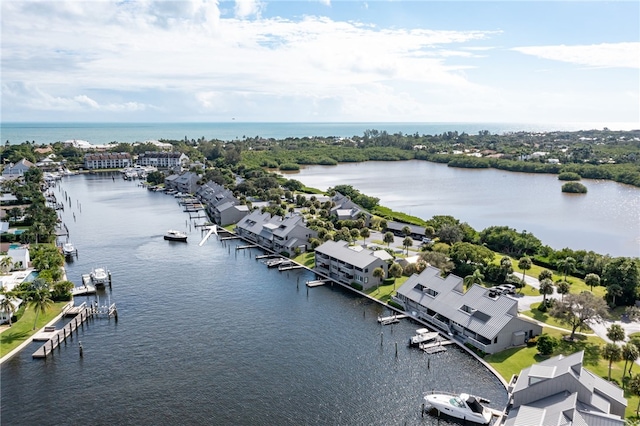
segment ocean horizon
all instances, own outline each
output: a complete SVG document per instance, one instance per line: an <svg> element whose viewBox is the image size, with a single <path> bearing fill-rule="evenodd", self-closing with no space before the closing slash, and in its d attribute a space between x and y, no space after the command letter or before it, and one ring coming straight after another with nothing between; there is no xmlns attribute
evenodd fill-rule
<svg viewBox="0 0 640 426"><path fill-rule="evenodd" d="M324 137L343 137L362 136L366 130L386 131L391 134L400 133L407 134L434 135L456 131L460 133L475 134L481 131L488 131L492 134L502 134L518 132L537 132L595 130L607 128L611 130L631 130L640 128L639 123L521 123L457 122L280 122L251 122L232 121L228 122L185 122L181 123L131 122L0 122L0 138L4 143L19 144L26 141L38 144L48 144L70 140L83 140L92 144L131 143L162 139L169 140L199 139L203 137L208 140L214 139L229 141L258 136L264 138L284 139L289 137L296 138L319 136Z"/></svg>

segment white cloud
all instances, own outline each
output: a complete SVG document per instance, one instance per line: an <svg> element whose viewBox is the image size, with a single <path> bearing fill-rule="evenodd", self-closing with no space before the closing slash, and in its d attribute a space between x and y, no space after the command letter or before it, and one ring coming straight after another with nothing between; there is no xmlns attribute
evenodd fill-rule
<svg viewBox="0 0 640 426"><path fill-rule="evenodd" d="M564 45L519 47L511 49L521 53L535 56L546 59L571 63L593 67L606 68L640 68L640 43L636 42L625 42L623 43L606 43L590 45L580 45L568 46Z"/></svg>
<svg viewBox="0 0 640 426"><path fill-rule="evenodd" d="M260 16L263 6L262 2L258 0L235 0L235 17L242 19L248 18L252 16Z"/></svg>

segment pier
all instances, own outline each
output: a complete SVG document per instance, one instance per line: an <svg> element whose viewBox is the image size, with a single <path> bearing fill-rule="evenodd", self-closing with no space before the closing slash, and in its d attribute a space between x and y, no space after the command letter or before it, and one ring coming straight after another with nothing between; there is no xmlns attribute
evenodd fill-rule
<svg viewBox="0 0 640 426"><path fill-rule="evenodd" d="M67 338L73 340L73 333L79 327L83 327L85 322L90 318L107 316L109 318L113 317L117 323L117 311L115 303L110 305L98 306L96 301L95 305L87 306L86 302L78 306L73 307L65 312L65 316L69 316L73 315L73 317L62 329L58 330L52 327L45 327L44 332L34 337L34 340L45 340L44 344L32 354L32 358L47 358L48 355L52 354L54 349L62 343L66 343Z"/></svg>
<svg viewBox="0 0 640 426"><path fill-rule="evenodd" d="M87 295L96 293L96 289L93 285L84 283L82 286L76 287L74 287L71 292L73 296Z"/></svg>
<svg viewBox="0 0 640 426"><path fill-rule="evenodd" d="M436 342L425 343L419 345L419 348L428 354L432 354L446 351L447 350L445 346L455 343L452 341L440 338L438 338Z"/></svg>
<svg viewBox="0 0 640 426"><path fill-rule="evenodd" d="M380 316L378 316L378 322L382 325L388 325L392 324L397 323L402 319L409 317L409 315L402 314L400 315L393 315L384 317Z"/></svg>
<svg viewBox="0 0 640 426"><path fill-rule="evenodd" d="M260 246L256 244L249 244L251 245L237 246L236 245L236 250L241 250L246 249L257 248Z"/></svg>
<svg viewBox="0 0 640 426"><path fill-rule="evenodd" d="M324 285L325 284L331 281L329 280L312 280L306 282L306 286L311 288Z"/></svg>

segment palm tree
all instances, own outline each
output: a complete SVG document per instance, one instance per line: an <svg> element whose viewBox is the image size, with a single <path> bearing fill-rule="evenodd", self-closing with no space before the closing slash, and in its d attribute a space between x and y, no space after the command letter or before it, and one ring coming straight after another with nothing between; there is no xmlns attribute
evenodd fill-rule
<svg viewBox="0 0 640 426"><path fill-rule="evenodd" d="M543 269L538 276L538 280L541 281L546 278L552 280L553 276L553 274L550 270L546 269Z"/></svg>
<svg viewBox="0 0 640 426"><path fill-rule="evenodd" d="M553 293L554 289L552 280L548 278L545 278L540 281L539 290L539 291L543 296L543 306L546 306L546 299L547 295L549 295Z"/></svg>
<svg viewBox="0 0 640 426"><path fill-rule="evenodd" d="M466 276L463 280L464 284L465 284L466 288L468 288L475 283L476 283L480 285L483 283L484 275L482 274L478 268L476 268L472 274Z"/></svg>
<svg viewBox="0 0 640 426"><path fill-rule="evenodd" d="M522 280L524 284L525 281L525 274L527 270L531 269L532 265L532 261L531 260L528 256L524 256L519 260L518 267L523 270L523 276Z"/></svg>
<svg viewBox="0 0 640 426"><path fill-rule="evenodd" d="M381 283L385 273L384 272L383 268L379 267L376 267L372 272L373 277L379 278L379 279L378 288L380 284Z"/></svg>
<svg viewBox="0 0 640 426"><path fill-rule="evenodd" d="M627 366L629 362L633 365L640 355L638 347L632 342L628 342L628 343L622 346L622 356L625 361L625 364L623 370L623 379L627 372ZM628 373L631 378L631 368Z"/></svg>
<svg viewBox="0 0 640 426"><path fill-rule="evenodd" d="M557 291L560 295L561 293L561 299L563 302L564 298L564 295L569 293L570 289L570 284L566 281L561 281L556 284Z"/></svg>
<svg viewBox="0 0 640 426"><path fill-rule="evenodd" d="M411 234L411 230L409 226L405 226L402 228L402 232L404 236L407 236Z"/></svg>
<svg viewBox="0 0 640 426"><path fill-rule="evenodd" d="M13 303L15 299L11 293L5 293L4 296L0 302L0 310L4 311L7 315L10 328L12 325L12 317L16 310Z"/></svg>
<svg viewBox="0 0 640 426"><path fill-rule="evenodd" d="M626 335L626 334L623 328L618 324L612 324L607 330L606 336L615 344L619 341L623 341L625 339Z"/></svg>
<svg viewBox="0 0 640 426"><path fill-rule="evenodd" d="M623 294L623 290L621 286L617 284L612 284L607 287L607 296L612 299L611 300L611 304L616 307L616 298L617 296L621 296Z"/></svg>
<svg viewBox="0 0 640 426"><path fill-rule="evenodd" d="M51 306L53 302L50 295L50 290L47 288L41 288L31 294L29 298L29 306L33 307L36 313L34 323L33 330L35 330L39 313L46 313L47 309Z"/></svg>
<svg viewBox="0 0 640 426"><path fill-rule="evenodd" d="M584 280L586 284L590 286L591 291L592 291L594 286L596 286L600 285L600 278L597 274L593 273L590 273L586 275Z"/></svg>
<svg viewBox="0 0 640 426"><path fill-rule="evenodd" d="M603 358L609 361L608 370L608 380L611 381L611 367L613 362L621 361L622 357L622 350L617 344L613 343L607 343L602 350L602 354Z"/></svg>
<svg viewBox="0 0 640 426"><path fill-rule="evenodd" d="M387 232L384 234L383 241L385 244L386 242L389 248L390 243L394 241L394 234L391 232Z"/></svg>
<svg viewBox="0 0 640 426"><path fill-rule="evenodd" d="M558 269L564 272L564 280L566 281L568 273L574 272L576 268L576 260L572 257L569 256L564 259L557 262L557 265Z"/></svg>
<svg viewBox="0 0 640 426"><path fill-rule="evenodd" d="M629 389L633 395L638 396L640 396L640 373L639 375L633 376L630 380L628 384L629 384ZM638 415L640 408L640 398L636 410L636 415Z"/></svg>
<svg viewBox="0 0 640 426"><path fill-rule="evenodd" d="M405 248L407 256L408 256L408 250L413 244L413 240L411 237L407 236L408 237L405 237L403 241L403 245Z"/></svg>
<svg viewBox="0 0 640 426"><path fill-rule="evenodd" d="M369 229L365 227L360 230L360 235L363 239L363 245L366 245L366 237L367 239L370 235L370 231Z"/></svg>
<svg viewBox="0 0 640 426"><path fill-rule="evenodd" d="M4 256L0 261L0 270L4 273L8 272L11 270L12 264L12 258L8 256Z"/></svg>

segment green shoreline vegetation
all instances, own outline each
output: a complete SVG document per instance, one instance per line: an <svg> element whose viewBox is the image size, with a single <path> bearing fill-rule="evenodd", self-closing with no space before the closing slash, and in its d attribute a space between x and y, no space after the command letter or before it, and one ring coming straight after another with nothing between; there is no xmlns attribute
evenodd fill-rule
<svg viewBox="0 0 640 426"><path fill-rule="evenodd" d="M193 160L208 164L200 183L212 181L231 189L242 202L250 206L252 198L272 201L264 210L279 216L298 208L304 214L310 227L318 232L318 239L311 242L313 249L328 239L375 243L383 247L388 241L371 241L363 218L352 221L338 221L329 217L330 203L321 203L316 196L323 193L272 171L295 170L301 166L314 164L333 165L344 162L424 160L447 164L451 167L493 168L534 173L553 173L570 184L577 184L580 178L606 179L640 187L640 131L616 132L605 129L579 132L515 133L494 136L487 132L471 135L449 132L438 135L404 135L368 130L362 137L342 138L291 138L276 140L257 137L231 141L208 140L204 138L167 142ZM502 226L492 226L479 232L449 215L425 219L397 212L380 205L378 198L370 197L347 185L328 189L327 194L338 192L347 196L373 215L369 228L385 232L389 220L423 227L433 242L415 247L412 242L403 243L406 255L391 251L395 258L418 254L422 260L381 280L380 286L366 291L371 296L389 305L395 291L412 273L419 272L427 263L464 278L465 283L476 283L487 287L508 282L519 287L519 292L528 295L541 295L540 291L524 284L523 277L547 277L553 286L568 290L564 297L587 292L606 303L612 318L639 314L633 307L640 289L640 259L624 257L613 258L590 251L569 249L555 250L545 245L532 234ZM536 344L512 349L483 357L507 381L523 368L551 356L585 350L585 365L595 373L608 379L608 363L601 349L605 342L586 330L571 340L566 339L572 329L565 321L558 319L552 303L536 304L523 314L544 323L544 333L552 337L555 345L551 353L543 356ZM28 186L5 181L4 190L15 195L18 201L6 211L12 225L26 229L21 235L2 234L2 242L18 241L55 248L55 212L44 205L42 194L33 184L42 181L42 171L31 171L24 176ZM30 336L28 316L38 304L32 300L39 287L58 289L57 298L64 299L65 285L55 268L43 266L57 263L46 256L54 256L49 252L35 267L41 272L36 284L17 292L31 302L9 334L3 332L1 354ZM17 145L6 144L0 151L8 161L16 162L24 158L35 163L46 155L36 153L37 144L27 142ZM80 169L85 152L56 142L50 148L71 169ZM114 143L109 151L135 154L159 150L155 145ZM612 380L627 387L623 360L612 362ZM625 395L629 401L626 417L638 420L635 412L640 397L626 388ZM303 265L313 268L313 252L287 254ZM163 172L154 172L147 177L149 184L163 184ZM57 305L44 313L41 320L55 317L61 307ZM640 336L632 336L632 342L640 343ZM243 177L239 184L235 176Z"/></svg>

